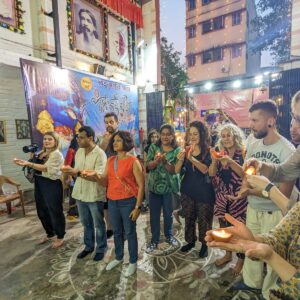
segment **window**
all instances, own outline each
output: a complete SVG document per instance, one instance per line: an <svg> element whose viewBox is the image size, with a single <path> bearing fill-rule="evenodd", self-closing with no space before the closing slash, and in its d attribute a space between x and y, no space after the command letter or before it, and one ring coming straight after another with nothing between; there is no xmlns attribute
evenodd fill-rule
<svg viewBox="0 0 300 300"><path fill-rule="evenodd" d="M215 48L215 49L204 51L202 55L202 63L204 64L216 61L222 60L223 58L223 49L221 48Z"/></svg>
<svg viewBox="0 0 300 300"><path fill-rule="evenodd" d="M196 62L196 56L192 54L192 55L187 56L188 67L192 67L195 66Z"/></svg>
<svg viewBox="0 0 300 300"><path fill-rule="evenodd" d="M193 25L187 28L188 32L188 38L194 38L196 35L196 25Z"/></svg>
<svg viewBox="0 0 300 300"><path fill-rule="evenodd" d="M219 17L218 17L214 19L213 20L213 30L218 30L224 28L224 18L225 17L221 16Z"/></svg>
<svg viewBox="0 0 300 300"><path fill-rule="evenodd" d="M188 0L188 10L192 10L196 8L196 0Z"/></svg>
<svg viewBox="0 0 300 300"><path fill-rule="evenodd" d="M202 0L202 5L206 5L212 2L216 1L218 0Z"/></svg>
<svg viewBox="0 0 300 300"><path fill-rule="evenodd" d="M220 16L220 17L215 18L211 20L206 21L202 23L202 34L204 34L215 30L219 30L224 28L224 22L225 18L224 16Z"/></svg>
<svg viewBox="0 0 300 300"><path fill-rule="evenodd" d="M241 12L239 11L237 12L233 12L232 15L232 26L238 25L241 24Z"/></svg>
<svg viewBox="0 0 300 300"><path fill-rule="evenodd" d="M203 33L207 33L211 31L212 31L212 25L211 21L205 21L202 25L202 33L205 34Z"/></svg>
<svg viewBox="0 0 300 300"><path fill-rule="evenodd" d="M233 46L232 49L232 53L231 51L232 57L233 58L240 57L242 54L242 47L240 46Z"/></svg>

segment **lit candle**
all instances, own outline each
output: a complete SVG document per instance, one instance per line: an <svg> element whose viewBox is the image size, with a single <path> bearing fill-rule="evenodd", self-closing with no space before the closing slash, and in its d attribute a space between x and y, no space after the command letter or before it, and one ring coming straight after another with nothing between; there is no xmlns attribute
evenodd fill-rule
<svg viewBox="0 0 300 300"><path fill-rule="evenodd" d="M256 175L256 169L252 166L250 166L245 170L245 174L250 175Z"/></svg>
<svg viewBox="0 0 300 300"><path fill-rule="evenodd" d="M228 232L227 232L223 229L215 229L217 230L212 230L212 236L215 241L223 242L227 242L232 238L232 234Z"/></svg>

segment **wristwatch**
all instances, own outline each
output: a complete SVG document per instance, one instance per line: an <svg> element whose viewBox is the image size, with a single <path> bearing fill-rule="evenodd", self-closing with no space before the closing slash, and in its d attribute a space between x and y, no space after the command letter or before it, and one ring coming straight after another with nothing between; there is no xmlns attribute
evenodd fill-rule
<svg viewBox="0 0 300 300"><path fill-rule="evenodd" d="M81 171L78 171L77 173L77 177L80 177L81 175Z"/></svg>
<svg viewBox="0 0 300 300"><path fill-rule="evenodd" d="M135 209L137 209L141 210L142 206L135 206Z"/></svg>
<svg viewBox="0 0 300 300"><path fill-rule="evenodd" d="M273 183L269 183L262 192L263 197L268 198L269 198L269 194L271 193L269 193L271 189L274 185Z"/></svg>

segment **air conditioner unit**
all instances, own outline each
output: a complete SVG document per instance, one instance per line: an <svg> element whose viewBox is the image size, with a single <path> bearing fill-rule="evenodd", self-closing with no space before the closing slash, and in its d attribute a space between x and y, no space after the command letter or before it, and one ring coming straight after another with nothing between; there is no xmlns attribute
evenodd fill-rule
<svg viewBox="0 0 300 300"><path fill-rule="evenodd" d="M94 72L95 74L104 75L105 71L105 66L97 64L92 65L94 66Z"/></svg>
<svg viewBox="0 0 300 300"><path fill-rule="evenodd" d="M229 67L224 66L221 68L221 72L224 73L229 73L230 69Z"/></svg>

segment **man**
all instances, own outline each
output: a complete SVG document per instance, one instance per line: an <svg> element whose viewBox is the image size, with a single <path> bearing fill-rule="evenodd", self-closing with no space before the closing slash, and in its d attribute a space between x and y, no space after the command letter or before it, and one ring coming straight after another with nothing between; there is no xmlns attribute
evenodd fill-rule
<svg viewBox="0 0 300 300"><path fill-rule="evenodd" d="M255 159L251 159L247 161L246 165L252 165L256 167L260 174L265 176L271 181L283 181L281 182L289 181L297 179L300 175L300 147L296 148L298 149L288 158L287 156L284 162L277 165L259 161ZM291 111L292 118L290 130L292 140L294 144L300 144L300 91L298 91L292 99L291 106Z"/></svg>
<svg viewBox="0 0 300 300"><path fill-rule="evenodd" d="M75 164L74 168L67 166L62 166L62 172L67 175L77 176L73 190L72 196L76 201L81 222L84 227L84 241L85 247L83 251L78 254L77 258L82 259L94 251L95 243L96 240L96 253L93 259L97 261L103 260L107 246L106 231L104 219L104 202L106 202L106 190L96 182L81 177L82 170L95 170L100 174L104 173L107 160L105 153L94 143L95 133L91 127L87 126L84 126L79 129L78 136L78 140L79 148L76 153L75 158Z"/></svg>
<svg viewBox="0 0 300 300"><path fill-rule="evenodd" d="M113 155L114 155L114 152L108 147L111 136L117 131L118 131L119 122L118 121L118 116L113 112L105 113L104 120L106 131L106 132L103 136L98 139L98 143L101 149L104 150L108 158ZM108 210L107 201L104 206L104 214L107 227L107 238L111 238L113 234L112 228L109 217Z"/></svg>
<svg viewBox="0 0 300 300"><path fill-rule="evenodd" d="M76 34L75 46L81 50L88 52L93 54L102 55L102 51L100 38L97 29L97 24L95 16L87 9L80 9L78 13L79 21L79 25Z"/></svg>
<svg viewBox="0 0 300 300"><path fill-rule="evenodd" d="M252 157L259 161L270 162L277 164L281 163L295 151L295 147L276 131L277 107L273 101L269 100L253 104L249 110L250 114L250 127L256 139L247 145L247 149L246 160ZM255 234L267 233L279 223L283 216L281 210L265 195L259 194L248 196L248 202L246 224L249 229ZM264 276L264 266L263 262L255 261L246 258L243 269L243 276L244 282L236 285L237 288L247 289L248 288L262 289L262 293L265 299L269 299L269 290L276 285L277 276L270 267L267 267L267 274ZM294 181L276 184L284 195L289 197L294 185Z"/></svg>

